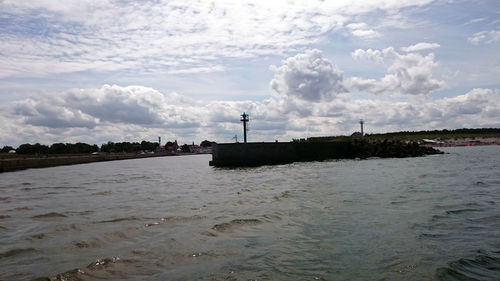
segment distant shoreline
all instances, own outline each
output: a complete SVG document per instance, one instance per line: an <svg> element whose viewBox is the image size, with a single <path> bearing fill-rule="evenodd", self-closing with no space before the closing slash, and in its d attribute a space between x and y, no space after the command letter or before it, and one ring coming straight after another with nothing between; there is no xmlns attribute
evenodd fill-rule
<svg viewBox="0 0 500 281"><path fill-rule="evenodd" d="M94 154L83 154L61 155L28 155L6 154L0 155L0 173L5 172L9 172L35 168L43 168L67 165L72 165L89 163L109 161L127 160L134 159L139 159L155 157L175 156L198 155L195 153L165 153L144 154L128 153L111 153L92 155Z"/></svg>

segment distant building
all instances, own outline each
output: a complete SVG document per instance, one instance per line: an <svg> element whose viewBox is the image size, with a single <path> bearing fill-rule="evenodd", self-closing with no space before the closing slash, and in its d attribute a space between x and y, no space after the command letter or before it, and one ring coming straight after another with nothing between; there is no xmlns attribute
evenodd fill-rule
<svg viewBox="0 0 500 281"><path fill-rule="evenodd" d="M179 146L176 139L172 144L172 142L168 142L166 146L166 150L172 152L177 151L179 148Z"/></svg>
<svg viewBox="0 0 500 281"><path fill-rule="evenodd" d="M164 152L165 152L165 146L160 145L156 147L154 151L155 153Z"/></svg>
<svg viewBox="0 0 500 281"><path fill-rule="evenodd" d="M191 144L193 145L189 145L189 149L191 153L206 154L211 154L212 152L212 147L203 147L199 145Z"/></svg>

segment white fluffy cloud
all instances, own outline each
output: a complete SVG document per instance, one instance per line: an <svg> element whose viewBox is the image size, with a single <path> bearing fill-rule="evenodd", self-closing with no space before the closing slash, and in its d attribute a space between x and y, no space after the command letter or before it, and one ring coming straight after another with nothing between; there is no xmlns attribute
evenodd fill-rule
<svg viewBox="0 0 500 281"><path fill-rule="evenodd" d="M378 50L366 49L368 50L357 49L351 54L354 59L363 60L367 60L379 63L383 63L383 55L382 51Z"/></svg>
<svg viewBox="0 0 500 281"><path fill-rule="evenodd" d="M346 84L353 88L375 94L422 95L427 95L431 92L445 87L445 82L432 78L432 71L437 65L434 59L434 54L423 55L416 53L401 54L397 52L391 47L379 51L370 49L366 50L358 49L352 53L353 58L358 59L368 59L377 62L388 62L387 73L379 80L356 77L349 78Z"/></svg>
<svg viewBox="0 0 500 281"><path fill-rule="evenodd" d="M343 85L343 73L336 68L328 59L324 58L321 51L314 49L283 60L280 67L272 66L271 69L275 74L270 84L272 89L276 91L281 98L293 99L295 98L306 101L313 102L327 101L333 99L336 95L347 91Z"/></svg>

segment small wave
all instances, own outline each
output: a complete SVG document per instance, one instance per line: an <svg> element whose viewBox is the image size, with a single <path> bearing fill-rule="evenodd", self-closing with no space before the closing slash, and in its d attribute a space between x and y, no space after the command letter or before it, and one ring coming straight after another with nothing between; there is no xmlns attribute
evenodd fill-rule
<svg viewBox="0 0 500 281"><path fill-rule="evenodd" d="M36 219L39 218L50 218L63 217L67 217L66 215L59 213L55 212L51 212L50 213L42 214L33 216L31 217Z"/></svg>
<svg viewBox="0 0 500 281"><path fill-rule="evenodd" d="M263 220L267 222L272 222L277 220L281 220L282 218L282 214L275 213L273 214L266 214L262 215Z"/></svg>
<svg viewBox="0 0 500 281"><path fill-rule="evenodd" d="M104 191L100 192L92 193L92 195L108 195L112 193L111 191Z"/></svg>
<svg viewBox="0 0 500 281"><path fill-rule="evenodd" d="M0 219L4 219L9 218L11 217L8 215L0 215Z"/></svg>
<svg viewBox="0 0 500 281"><path fill-rule="evenodd" d="M420 237L425 238L440 238L448 236L446 235L448 234L438 233L423 233L419 235Z"/></svg>
<svg viewBox="0 0 500 281"><path fill-rule="evenodd" d="M404 201L391 201L391 203L389 204L394 205L406 204L409 202L406 200L402 200Z"/></svg>
<svg viewBox="0 0 500 281"><path fill-rule="evenodd" d="M250 192L252 192L252 190L248 188L244 188L242 189L240 190L242 191L238 191L237 194L240 195L243 193Z"/></svg>
<svg viewBox="0 0 500 281"><path fill-rule="evenodd" d="M19 249L14 249L4 252L0 252L0 259L5 258L6 258L17 255L32 252L36 250L33 248L21 248Z"/></svg>
<svg viewBox="0 0 500 281"><path fill-rule="evenodd" d="M113 258L98 259L87 266L86 268L92 270L96 270L106 268L113 264L121 261L122 260L118 257L111 257Z"/></svg>
<svg viewBox="0 0 500 281"><path fill-rule="evenodd" d="M462 209L450 210L446 211L446 214L459 214L469 212L474 212L481 211L481 209L469 208L466 208Z"/></svg>
<svg viewBox="0 0 500 281"><path fill-rule="evenodd" d="M90 242L84 241L74 241L72 244L76 247L81 249L84 248L98 248L102 247L103 243L99 240L95 239L97 240L89 241Z"/></svg>
<svg viewBox="0 0 500 281"><path fill-rule="evenodd" d="M488 216L479 218L478 221L484 222L487 223L493 223L500 222L500 215L494 215L492 216Z"/></svg>
<svg viewBox="0 0 500 281"><path fill-rule="evenodd" d="M202 257L216 257L221 255L211 251L207 251L209 252L197 252L186 255L189 257L197 258Z"/></svg>
<svg viewBox="0 0 500 281"><path fill-rule="evenodd" d="M500 268L500 256L496 256L492 254L478 252L480 254L472 258L464 258L449 263L447 267L437 269L436 275L439 280L498 280Z"/></svg>
<svg viewBox="0 0 500 281"><path fill-rule="evenodd" d="M56 231L76 231L81 231L82 230L80 226L76 224L69 224L67 225L56 227Z"/></svg>
<svg viewBox="0 0 500 281"><path fill-rule="evenodd" d="M78 268L67 271L63 273L60 273L54 276L50 277L41 277L33 280L48 280L46 281L53 280L72 280L76 281L85 280L84 276L92 277L91 273L106 269L114 264L123 261L118 257L111 257L113 258L98 259L90 264L85 268ZM99 278L99 276L95 276L95 279L107 279L105 278Z"/></svg>
<svg viewBox="0 0 500 281"><path fill-rule="evenodd" d="M126 221L133 221L142 220L142 219L138 217L132 216L133 217L116 218L117 219L106 220L95 222L96 223L110 223Z"/></svg>
<svg viewBox="0 0 500 281"><path fill-rule="evenodd" d="M387 258L382 260L383 264L382 268L387 271L395 272L400 273L407 273L415 270L416 269L416 265L412 264L408 264L403 260L397 257L390 257L392 258Z"/></svg>
<svg viewBox="0 0 500 281"><path fill-rule="evenodd" d="M42 233L38 233L40 234L35 234L30 236L31 239L42 239L46 237L46 234Z"/></svg>
<svg viewBox="0 0 500 281"><path fill-rule="evenodd" d="M46 187L44 188L59 189L77 189L81 187L73 186L49 186L51 187Z"/></svg>
<svg viewBox="0 0 500 281"><path fill-rule="evenodd" d="M173 217L168 217L162 218L158 221L157 221L150 223L145 224L146 227L154 226L159 225L163 223L183 222L193 221L194 220L198 220L206 218L206 217L195 215L196 216L186 217L181 217L177 216Z"/></svg>
<svg viewBox="0 0 500 281"><path fill-rule="evenodd" d="M72 215L78 215L83 216L88 215L93 213L95 212L91 210L87 210L85 211L72 211L66 212L67 214Z"/></svg>
<svg viewBox="0 0 500 281"><path fill-rule="evenodd" d="M236 219L226 223L217 224L212 227L213 230L221 231L222 232L227 231L237 226L248 225L253 225L261 223L261 221L257 219Z"/></svg>
<svg viewBox="0 0 500 281"><path fill-rule="evenodd" d="M195 216L185 217L181 217L177 216L173 217L166 217L161 219L161 221L168 222L185 222L189 221L198 220L206 218L206 217L198 215L193 215Z"/></svg>

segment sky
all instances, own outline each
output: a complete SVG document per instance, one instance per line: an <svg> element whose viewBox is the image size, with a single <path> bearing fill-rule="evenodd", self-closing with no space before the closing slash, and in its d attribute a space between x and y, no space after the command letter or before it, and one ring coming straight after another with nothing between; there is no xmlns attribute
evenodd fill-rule
<svg viewBox="0 0 500 281"><path fill-rule="evenodd" d="M118 0L0 0L0 146L39 142L43 144L84 142L99 145L106 142L176 140L180 143L198 143L206 139L220 143L233 142L235 134L242 141L243 131L239 116L244 112L250 115L248 141L284 141L315 136L349 135L359 130L359 120L363 118L365 133L443 129L500 127L500 0L368 0L364 1L322 0L239 0L167 0L136 1Z"/></svg>

